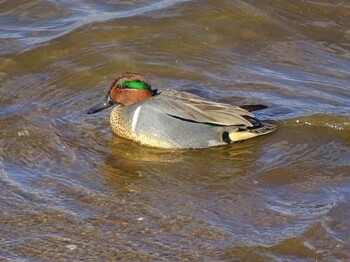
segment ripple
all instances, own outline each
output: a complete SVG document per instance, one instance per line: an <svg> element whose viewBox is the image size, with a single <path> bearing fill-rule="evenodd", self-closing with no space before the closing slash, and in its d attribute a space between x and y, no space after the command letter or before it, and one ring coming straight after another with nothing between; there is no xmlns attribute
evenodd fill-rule
<svg viewBox="0 0 350 262"><path fill-rule="evenodd" d="M305 125L323 128L328 128L336 130L343 131L350 130L350 118L345 116L327 115L315 115L311 116L308 116L302 117L295 119L290 119L284 123L288 126L305 126Z"/></svg>
<svg viewBox="0 0 350 262"><path fill-rule="evenodd" d="M144 3L137 0L131 9L131 3L99 4L87 3L86 1L72 2L65 1L61 4L49 1L45 1L39 5L36 0L28 3L14 7L9 7L0 18L4 22L0 28L2 32L0 35L0 39L4 44L0 50L0 54L7 54L30 49L38 45L52 40L67 34L79 28L92 23L108 21L109 20L137 16L150 12L159 11L189 0L163 0L161 1L153 1Z"/></svg>

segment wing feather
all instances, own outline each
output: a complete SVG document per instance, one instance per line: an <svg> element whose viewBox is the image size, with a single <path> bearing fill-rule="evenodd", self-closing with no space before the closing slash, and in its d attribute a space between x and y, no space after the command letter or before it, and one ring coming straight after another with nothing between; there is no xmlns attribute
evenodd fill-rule
<svg viewBox="0 0 350 262"><path fill-rule="evenodd" d="M210 124L228 126L244 126L251 127L254 125L242 116L256 117L252 113L237 106L234 106L227 104L218 103L206 100L193 94L185 92L179 92L174 90L166 89L161 92L157 95L147 100L147 103L166 114L191 121Z"/></svg>

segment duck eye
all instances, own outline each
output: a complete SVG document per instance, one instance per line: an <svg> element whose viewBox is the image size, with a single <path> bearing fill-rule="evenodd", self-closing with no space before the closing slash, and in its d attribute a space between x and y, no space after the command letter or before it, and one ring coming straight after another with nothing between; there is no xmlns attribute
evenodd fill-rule
<svg viewBox="0 0 350 262"><path fill-rule="evenodd" d="M125 85L117 84L116 87L118 89L124 89L127 87Z"/></svg>

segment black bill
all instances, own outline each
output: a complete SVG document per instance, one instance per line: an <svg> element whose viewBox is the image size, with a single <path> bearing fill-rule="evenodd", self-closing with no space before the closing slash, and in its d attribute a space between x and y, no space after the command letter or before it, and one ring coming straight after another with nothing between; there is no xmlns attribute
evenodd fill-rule
<svg viewBox="0 0 350 262"><path fill-rule="evenodd" d="M86 111L87 114L93 114L105 109L114 105L116 104L118 103L116 103L110 99L109 95L108 95L105 100L104 102L94 106Z"/></svg>

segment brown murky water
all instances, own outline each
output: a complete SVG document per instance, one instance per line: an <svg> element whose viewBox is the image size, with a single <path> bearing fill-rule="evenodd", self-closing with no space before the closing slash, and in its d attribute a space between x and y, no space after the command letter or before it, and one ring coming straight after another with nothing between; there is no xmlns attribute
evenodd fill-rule
<svg viewBox="0 0 350 262"><path fill-rule="evenodd" d="M170 0L148 1L67 1L34 0L26 1L2 0L0 7L0 261L7 261L252 261L350 261L350 215L350 1L300 1L220 1L214 0L192 1ZM170 88L190 91L212 100L235 104L265 103L270 109L258 112L259 118L277 120L278 131L270 135L224 147L186 151L167 151L142 147L112 134L107 111L93 116L86 115L85 110L102 99L110 83L117 74L124 71L134 71L144 74L155 88Z"/></svg>

